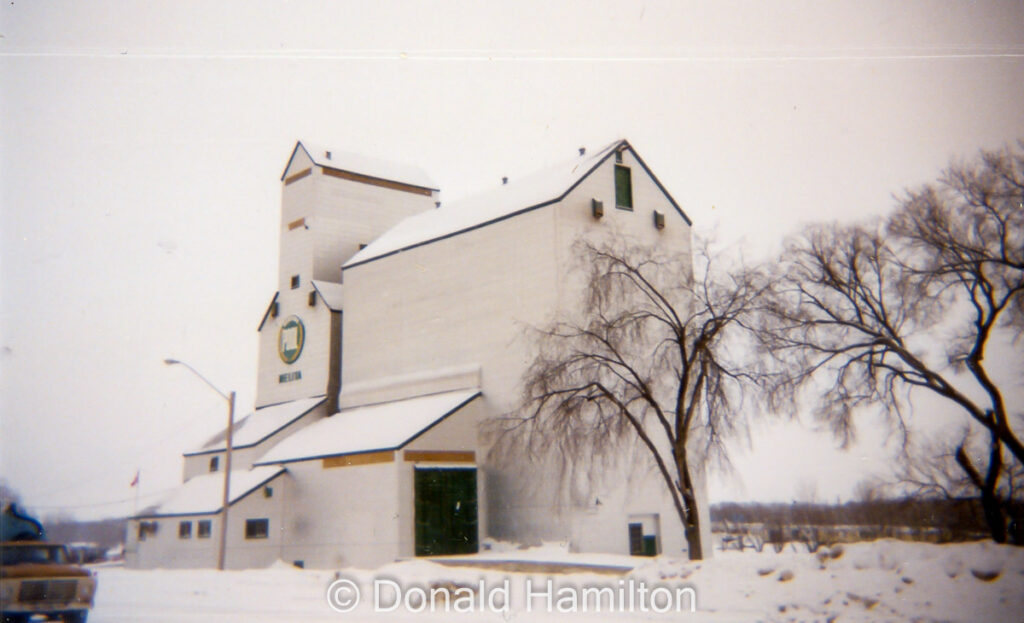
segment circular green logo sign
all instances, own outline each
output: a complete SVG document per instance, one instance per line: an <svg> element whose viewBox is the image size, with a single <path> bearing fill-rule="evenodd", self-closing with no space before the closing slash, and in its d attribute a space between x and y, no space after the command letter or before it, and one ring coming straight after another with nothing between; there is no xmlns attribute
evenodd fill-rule
<svg viewBox="0 0 1024 623"><path fill-rule="evenodd" d="M300 356L303 348L305 333L304 326L300 318L294 315L286 318L279 332L279 339L278 348L280 357L285 363L290 364L294 363Z"/></svg>

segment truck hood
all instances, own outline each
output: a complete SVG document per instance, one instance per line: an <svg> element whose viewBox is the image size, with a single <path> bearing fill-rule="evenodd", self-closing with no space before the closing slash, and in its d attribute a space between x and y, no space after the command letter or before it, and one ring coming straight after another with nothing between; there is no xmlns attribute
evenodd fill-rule
<svg viewBox="0 0 1024 623"><path fill-rule="evenodd" d="M55 577L89 577L90 573L86 570L76 566L70 565L27 563L0 567L0 578Z"/></svg>

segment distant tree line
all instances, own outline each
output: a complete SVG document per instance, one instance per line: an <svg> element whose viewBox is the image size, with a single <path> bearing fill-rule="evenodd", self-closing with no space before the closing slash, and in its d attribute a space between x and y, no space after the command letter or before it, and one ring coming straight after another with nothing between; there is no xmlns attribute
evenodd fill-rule
<svg viewBox="0 0 1024 623"><path fill-rule="evenodd" d="M711 522L727 522L739 524L789 525L798 526L869 526L948 530L954 541L970 536L988 534L980 502L977 498L949 499L945 498L923 499L905 498L864 501L852 501L841 504L807 503L742 503L730 502L711 505Z"/></svg>

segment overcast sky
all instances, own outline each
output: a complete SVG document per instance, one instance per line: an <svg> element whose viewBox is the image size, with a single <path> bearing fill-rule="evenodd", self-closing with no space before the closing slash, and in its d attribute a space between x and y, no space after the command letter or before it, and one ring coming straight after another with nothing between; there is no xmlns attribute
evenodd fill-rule
<svg viewBox="0 0 1024 623"><path fill-rule="evenodd" d="M702 232L711 229L755 255L767 253L803 221L868 218L892 208L894 192L931 180L950 160L1024 136L1024 3L932 2L344 2L179 2L5 2L0 9L0 344L0 474L37 512L100 516L131 512L132 476L141 468L143 505L181 480L181 454L223 426L224 403L183 369L163 366L164 357L185 359L223 389L237 389L242 412L251 409L255 386L257 325L275 290L281 172L296 138L424 167L448 201L622 136L629 139ZM844 497L883 454L884 436L869 424L861 445L841 454L831 441L789 424L754 428L754 449L736 453L737 476L713 481L711 499L791 499L801 481L812 481L821 498Z"/></svg>

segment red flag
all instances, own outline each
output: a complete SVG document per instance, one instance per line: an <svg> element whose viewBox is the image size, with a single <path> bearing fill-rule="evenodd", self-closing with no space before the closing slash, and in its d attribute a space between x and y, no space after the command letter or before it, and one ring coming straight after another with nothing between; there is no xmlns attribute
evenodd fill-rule
<svg viewBox="0 0 1024 623"><path fill-rule="evenodd" d="M135 476L130 485L132 487L138 486L140 477L140 472L138 470Z"/></svg>

